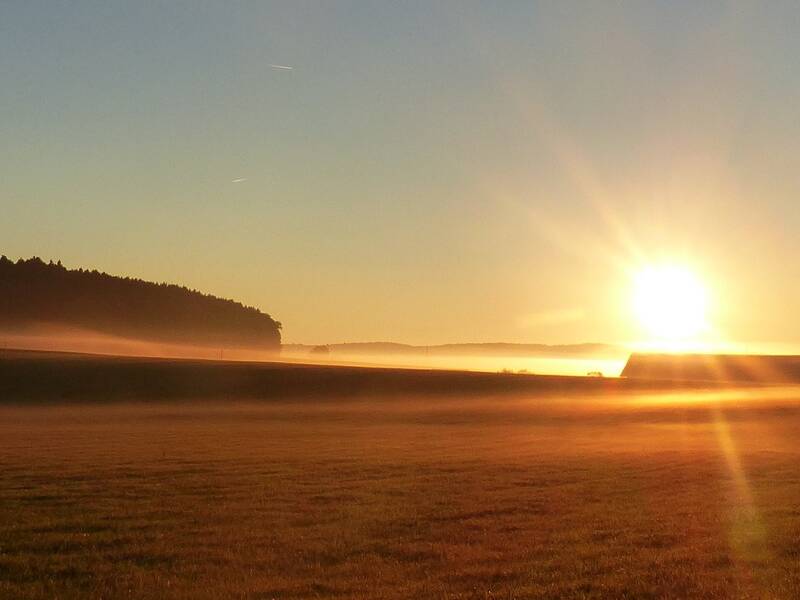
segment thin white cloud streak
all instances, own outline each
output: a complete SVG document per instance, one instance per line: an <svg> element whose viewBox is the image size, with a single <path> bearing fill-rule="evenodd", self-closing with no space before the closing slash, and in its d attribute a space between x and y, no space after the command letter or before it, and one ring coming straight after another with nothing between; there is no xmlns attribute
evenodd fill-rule
<svg viewBox="0 0 800 600"><path fill-rule="evenodd" d="M275 64L269 64L269 67L276 70L290 70L288 71L294 70L294 67L290 66Z"/></svg>

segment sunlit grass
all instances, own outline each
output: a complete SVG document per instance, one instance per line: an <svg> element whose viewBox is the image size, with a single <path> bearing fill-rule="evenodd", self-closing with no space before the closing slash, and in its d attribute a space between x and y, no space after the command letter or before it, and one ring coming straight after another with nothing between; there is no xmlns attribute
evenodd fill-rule
<svg viewBox="0 0 800 600"><path fill-rule="evenodd" d="M0 464L0 597L64 598L109 597L418 598L641 597L796 597L800 589L800 515L795 508L800 476L796 439L800 431L800 408L789 390L698 393L682 404L676 396L576 397L368 400L352 403L194 403L0 408Z"/></svg>

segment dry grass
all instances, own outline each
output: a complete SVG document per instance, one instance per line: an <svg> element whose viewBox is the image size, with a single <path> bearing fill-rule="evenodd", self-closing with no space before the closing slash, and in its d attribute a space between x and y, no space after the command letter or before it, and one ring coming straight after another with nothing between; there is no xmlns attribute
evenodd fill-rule
<svg viewBox="0 0 800 600"><path fill-rule="evenodd" d="M355 402L109 404L0 407L0 596L4 598L221 598L564 598L800 597L800 401L800 393L763 391L750 399L725 399L725 391L703 395L591 397L397 400L370 398Z"/></svg>

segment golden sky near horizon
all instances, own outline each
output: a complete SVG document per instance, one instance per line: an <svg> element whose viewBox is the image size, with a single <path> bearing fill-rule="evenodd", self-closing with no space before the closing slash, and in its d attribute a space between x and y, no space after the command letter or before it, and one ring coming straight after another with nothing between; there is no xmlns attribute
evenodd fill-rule
<svg viewBox="0 0 800 600"><path fill-rule="evenodd" d="M13 2L0 5L0 104L4 111L0 179L0 251L13 259L35 255L116 274L177 283L256 306L283 322L285 341L310 343L385 340L422 344L475 341L568 343L668 340L785 344L800 342L798 241L800 176L800 73L796 70L800 8L793 4L622 2L611 5L575 3L262 3L229 5L205 2L108 5Z"/></svg>

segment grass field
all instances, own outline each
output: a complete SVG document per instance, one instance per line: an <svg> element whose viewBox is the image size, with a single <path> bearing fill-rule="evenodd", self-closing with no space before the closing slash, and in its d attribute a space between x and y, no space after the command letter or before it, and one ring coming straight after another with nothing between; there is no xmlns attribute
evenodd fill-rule
<svg viewBox="0 0 800 600"><path fill-rule="evenodd" d="M381 385L321 391L319 381L345 385L328 371L309 371L294 379L277 367L267 377L281 393L269 393L257 367L159 362L163 374L130 396L126 381L154 363L15 355L0 360L0 598L483 598L728 598L800 598L800 390L786 388L674 389L634 382L525 378L470 379L388 371ZM192 369L195 385L182 388L164 373ZM229 386L236 394L218 394L225 377L249 383ZM316 381L300 394L299 381Z"/></svg>

